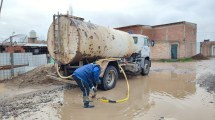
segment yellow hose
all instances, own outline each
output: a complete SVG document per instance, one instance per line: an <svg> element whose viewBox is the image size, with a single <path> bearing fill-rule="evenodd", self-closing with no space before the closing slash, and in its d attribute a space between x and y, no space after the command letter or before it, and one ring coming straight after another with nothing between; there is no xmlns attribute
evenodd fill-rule
<svg viewBox="0 0 215 120"><path fill-rule="evenodd" d="M130 88L127 77L123 69L120 65L118 65L120 69L120 72L122 72L126 80L127 88L127 93L126 98L118 100L112 100L104 98L99 98L101 102L112 103L119 103L127 101L129 98Z"/></svg>
<svg viewBox="0 0 215 120"><path fill-rule="evenodd" d="M119 68L120 68L120 72L122 72L126 80L127 88L127 93L125 98L123 99L116 100L112 100L104 98L98 98L101 102L112 103L119 103L127 101L129 98L130 88L127 77L122 67L118 64ZM62 76L59 71L59 68L58 63L56 67L57 67L57 73L60 78L65 79L72 78L72 75L66 76ZM117 59L112 59L115 60Z"/></svg>
<svg viewBox="0 0 215 120"><path fill-rule="evenodd" d="M66 76L62 76L59 71L59 67L57 63L56 69L58 70L56 70L59 77L63 79L73 78L72 77L72 75Z"/></svg>

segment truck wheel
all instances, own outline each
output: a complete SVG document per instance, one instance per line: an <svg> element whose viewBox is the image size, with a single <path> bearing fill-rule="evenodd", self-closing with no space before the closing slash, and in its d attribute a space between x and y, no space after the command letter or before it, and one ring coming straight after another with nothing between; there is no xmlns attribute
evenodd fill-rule
<svg viewBox="0 0 215 120"><path fill-rule="evenodd" d="M113 66L108 66L106 70L105 71L103 78L101 80L101 84L99 86L100 89L105 90L109 90L115 87L117 79L118 79L118 74L117 69Z"/></svg>
<svg viewBox="0 0 215 120"><path fill-rule="evenodd" d="M141 74L144 75L148 75L150 70L149 60L145 59L144 64L144 68L142 68Z"/></svg>

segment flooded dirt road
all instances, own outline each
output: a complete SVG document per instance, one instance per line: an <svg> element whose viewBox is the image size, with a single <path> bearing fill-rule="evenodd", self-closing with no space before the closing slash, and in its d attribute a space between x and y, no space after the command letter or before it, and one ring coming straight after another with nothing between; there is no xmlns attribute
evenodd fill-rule
<svg viewBox="0 0 215 120"><path fill-rule="evenodd" d="M14 108L7 112L1 112L2 119L41 119L48 120L46 119L57 120L95 120L99 119L104 120L117 120L121 119L126 120L144 120L142 119L151 120L215 120L215 60L214 58L210 60L182 63L163 63L153 62L149 76L128 76L130 87L130 98L127 102L115 104L105 103L95 100L94 101L95 108L91 109L86 109L82 108L82 94L78 87L71 87L71 89L57 89L39 92L30 97L23 97L24 99L19 99L18 103L14 102ZM98 91L98 97L102 97L104 96L111 99L119 99L125 97L126 91L127 90L125 81L123 78L118 81L116 86L114 89L107 91ZM6 91L5 86L0 84L0 94ZM25 104L30 107L23 107L16 108L15 106L21 104ZM9 109L11 105L8 103L4 103L9 105L7 106L3 106L5 111Z"/></svg>

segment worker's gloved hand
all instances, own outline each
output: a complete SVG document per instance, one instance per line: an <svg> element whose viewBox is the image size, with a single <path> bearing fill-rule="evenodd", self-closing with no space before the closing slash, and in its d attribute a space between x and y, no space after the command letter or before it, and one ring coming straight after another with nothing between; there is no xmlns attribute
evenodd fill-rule
<svg viewBox="0 0 215 120"><path fill-rule="evenodd" d="M91 88L93 92L97 92L97 88L93 86L92 88Z"/></svg>
<svg viewBox="0 0 215 120"><path fill-rule="evenodd" d="M92 96L92 98L96 98L96 94L97 96L96 91Z"/></svg>
<svg viewBox="0 0 215 120"><path fill-rule="evenodd" d="M93 86L90 90L92 94L91 98L92 96L92 98L96 98L97 93L95 92L97 92L97 88Z"/></svg>

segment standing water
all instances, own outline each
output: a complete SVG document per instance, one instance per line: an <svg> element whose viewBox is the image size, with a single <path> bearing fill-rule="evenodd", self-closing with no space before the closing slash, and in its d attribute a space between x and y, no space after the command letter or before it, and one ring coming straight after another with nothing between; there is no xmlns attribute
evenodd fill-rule
<svg viewBox="0 0 215 120"><path fill-rule="evenodd" d="M215 59L210 60L182 63L152 63L152 67L149 76L128 76L130 87L130 96L129 100L123 103L118 103L114 104L108 103L103 103L97 100L92 101L96 108L88 109L83 109L82 94L79 88L70 89L64 91L50 92L39 95L30 100L38 100L40 95L43 100L38 102L26 112L21 112L14 118L19 119L44 119L67 120L82 120L86 119L89 120L93 119L110 120L117 120L121 119L126 120L214 120L215 118ZM112 99L120 99L125 97L127 91L126 82L123 78L118 80L116 87L114 89L107 91L98 91L97 97L106 97ZM4 90L4 85L0 85L0 92ZM15 116L13 115L5 118L6 119L11 119ZM49 99L44 99L47 95Z"/></svg>

